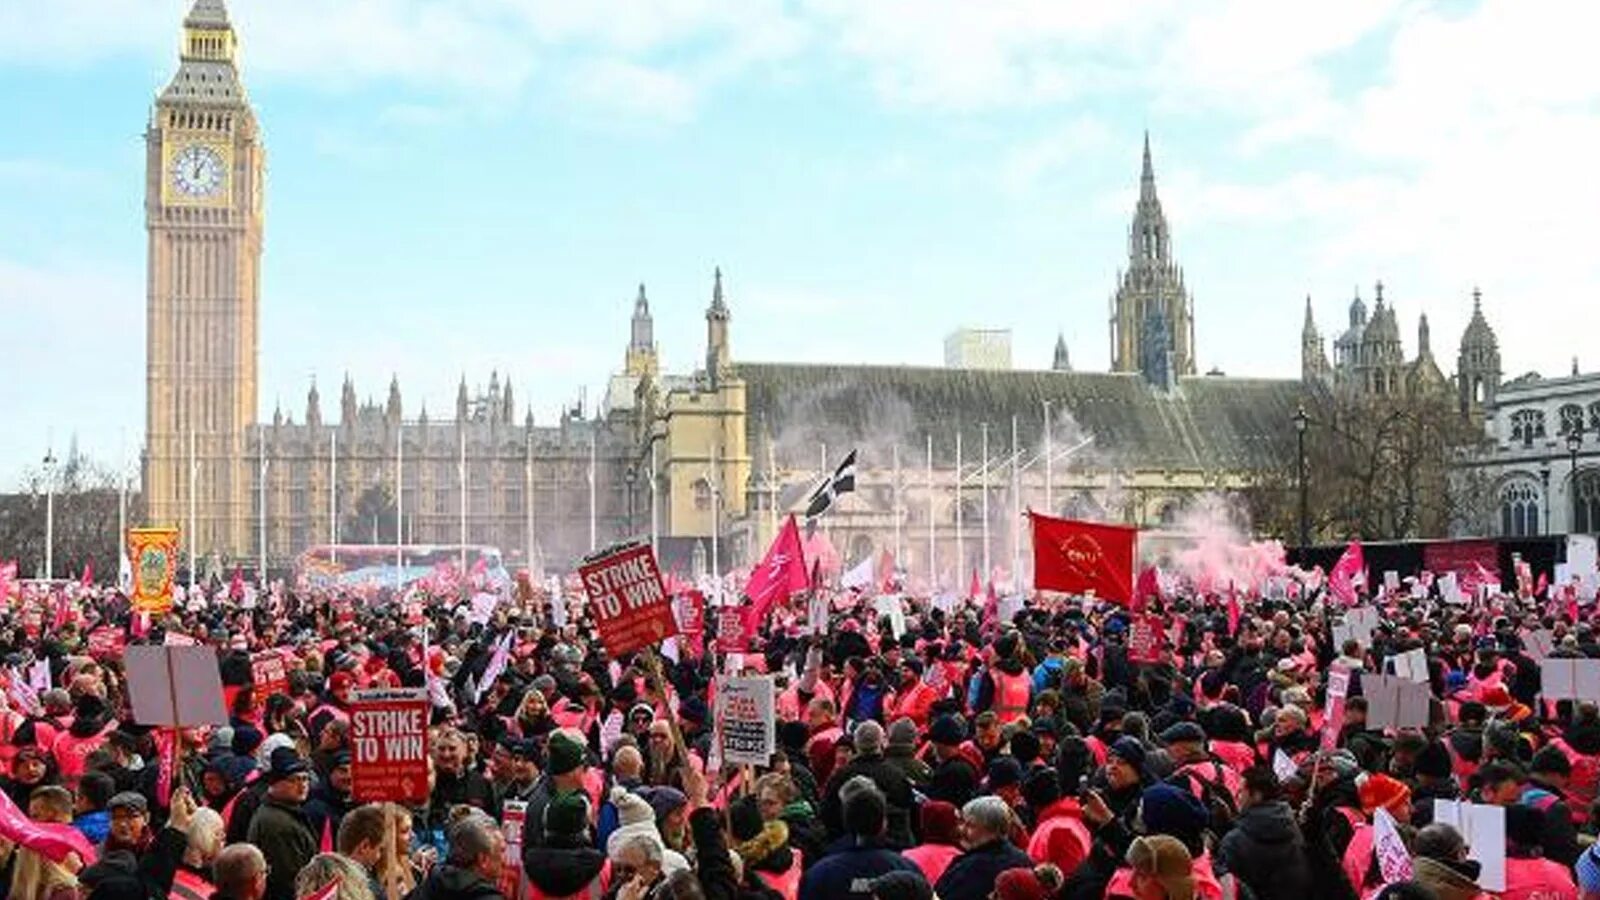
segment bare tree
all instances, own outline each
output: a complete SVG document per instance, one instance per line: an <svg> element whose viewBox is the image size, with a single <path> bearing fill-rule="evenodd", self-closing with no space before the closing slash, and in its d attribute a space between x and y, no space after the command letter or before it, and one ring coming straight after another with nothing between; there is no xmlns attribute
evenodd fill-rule
<svg viewBox="0 0 1600 900"><path fill-rule="evenodd" d="M81 454L74 445L55 468L35 467L25 472L18 492L0 496L0 559L17 561L22 575L43 574L47 525L47 487L54 478L53 568L52 577L79 577L89 566L98 580L114 579L119 571L122 537L117 533L124 474ZM127 519L130 528L143 520L142 497L129 491Z"/></svg>

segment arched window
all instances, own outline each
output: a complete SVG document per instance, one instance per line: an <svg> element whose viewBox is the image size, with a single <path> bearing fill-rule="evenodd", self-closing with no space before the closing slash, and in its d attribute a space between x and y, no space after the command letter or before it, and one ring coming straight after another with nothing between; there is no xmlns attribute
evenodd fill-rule
<svg viewBox="0 0 1600 900"><path fill-rule="evenodd" d="M1507 484L1500 492L1501 536L1514 537L1534 536L1540 533L1539 507L1540 501L1539 489L1530 482L1518 480Z"/></svg>
<svg viewBox="0 0 1600 900"><path fill-rule="evenodd" d="M1544 437L1546 433L1545 426L1545 417L1542 411L1534 409L1524 409L1516 412L1511 416L1512 431L1511 435L1513 442L1520 442L1527 446L1531 446L1535 439Z"/></svg>
<svg viewBox="0 0 1600 900"><path fill-rule="evenodd" d="M1573 527L1571 530L1576 533L1592 533L1600 531L1600 470L1580 471L1577 475L1574 493Z"/></svg>
<svg viewBox="0 0 1600 900"><path fill-rule="evenodd" d="M1590 430L1600 431L1600 401L1592 402L1588 407L1588 421Z"/></svg>
<svg viewBox="0 0 1600 900"><path fill-rule="evenodd" d="M702 478L695 481L693 485L693 496L694 508L698 511L705 511L711 509L712 497L712 488L706 479Z"/></svg>
<svg viewBox="0 0 1600 900"><path fill-rule="evenodd" d="M1576 404L1567 404L1560 407L1558 412L1559 422L1559 435L1564 436L1573 432L1581 433L1584 429L1584 411L1582 407Z"/></svg>

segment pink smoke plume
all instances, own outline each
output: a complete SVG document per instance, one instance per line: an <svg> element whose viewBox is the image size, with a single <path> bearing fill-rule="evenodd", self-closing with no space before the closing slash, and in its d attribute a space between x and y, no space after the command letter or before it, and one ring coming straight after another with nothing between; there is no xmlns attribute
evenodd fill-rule
<svg viewBox="0 0 1600 900"><path fill-rule="evenodd" d="M1174 529L1182 545L1171 552L1167 565L1169 573L1189 583L1201 594L1223 594L1232 589L1247 593L1260 593L1267 579L1291 575L1282 543L1276 540L1252 540L1235 521L1235 513L1223 498L1207 494L1182 516Z"/></svg>

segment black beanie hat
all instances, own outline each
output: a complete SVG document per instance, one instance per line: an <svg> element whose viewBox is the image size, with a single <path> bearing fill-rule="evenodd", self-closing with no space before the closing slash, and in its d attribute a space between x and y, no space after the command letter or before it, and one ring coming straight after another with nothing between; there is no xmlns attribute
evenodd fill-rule
<svg viewBox="0 0 1600 900"><path fill-rule="evenodd" d="M739 799L729 806L728 815L730 833L735 841L742 843L753 839L762 832L764 824L759 808L754 798L747 796Z"/></svg>

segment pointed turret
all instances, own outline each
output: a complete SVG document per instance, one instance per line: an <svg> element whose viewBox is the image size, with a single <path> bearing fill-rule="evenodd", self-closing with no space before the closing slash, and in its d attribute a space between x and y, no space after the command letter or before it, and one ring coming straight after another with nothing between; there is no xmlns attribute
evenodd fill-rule
<svg viewBox="0 0 1600 900"><path fill-rule="evenodd" d="M731 370L731 351L729 345L728 327L731 316L725 300L721 270L718 266L714 271L714 283L712 301L706 312L707 327L706 374L711 384L715 387Z"/></svg>
<svg viewBox="0 0 1600 900"><path fill-rule="evenodd" d="M462 374L459 384L456 405L456 419L458 423L466 421L468 410L468 394L464 374Z"/></svg>
<svg viewBox="0 0 1600 900"><path fill-rule="evenodd" d="M357 397L348 371L345 376L341 392L340 410L341 414L341 426L351 427L355 425L358 413Z"/></svg>
<svg viewBox="0 0 1600 900"><path fill-rule="evenodd" d="M1311 298L1308 294L1305 300L1304 321L1302 331L1302 381L1308 383L1314 380L1325 380L1329 373L1329 363L1325 353L1323 339L1316 325L1311 304Z"/></svg>
<svg viewBox="0 0 1600 900"><path fill-rule="evenodd" d="M1156 195L1155 180L1150 144L1149 133L1147 128L1144 133L1142 160L1141 183L1140 204L1152 204L1159 208L1159 201Z"/></svg>
<svg viewBox="0 0 1600 900"><path fill-rule="evenodd" d="M1431 356L1431 333L1427 315L1424 313L1419 316L1418 333L1418 357Z"/></svg>
<svg viewBox="0 0 1600 900"><path fill-rule="evenodd" d="M1460 412L1465 417L1475 419L1481 416L1484 407L1494 402L1501 378L1501 363L1496 336L1483 314L1481 304L1481 291L1475 287L1473 291L1473 313L1461 340L1458 354L1457 373Z"/></svg>
<svg viewBox="0 0 1600 900"><path fill-rule="evenodd" d="M1182 270L1172 259L1169 228L1157 192L1149 135L1145 133L1142 153L1139 196L1128 234L1128 271L1119 274L1117 291L1114 296L1111 327L1113 372L1143 371L1143 327L1152 309L1162 318L1171 349L1175 377L1195 373L1193 299L1184 283Z"/></svg>
<svg viewBox="0 0 1600 900"><path fill-rule="evenodd" d="M1071 372L1068 347L1064 337L1064 333L1058 332L1058 338L1054 350L1053 359L1051 367L1053 371Z"/></svg>
<svg viewBox="0 0 1600 900"><path fill-rule="evenodd" d="M307 397L305 419L307 425L313 428L321 427L322 419L320 407L320 398L315 379L313 375Z"/></svg>
<svg viewBox="0 0 1600 900"><path fill-rule="evenodd" d="M230 27L230 21L224 0L196 0L184 21L185 27Z"/></svg>
<svg viewBox="0 0 1600 900"><path fill-rule="evenodd" d="M501 420L507 423L515 423L515 406L511 382L508 377L505 383L502 398Z"/></svg>
<svg viewBox="0 0 1600 900"><path fill-rule="evenodd" d="M625 375L635 379L647 375L653 375L657 370L657 356L653 333L653 322L644 284L640 283L634 305L630 328L630 340L625 356Z"/></svg>
<svg viewBox="0 0 1600 900"><path fill-rule="evenodd" d="M398 425L402 419L402 407L400 390L397 375L392 375L385 410L385 417L393 425Z"/></svg>

